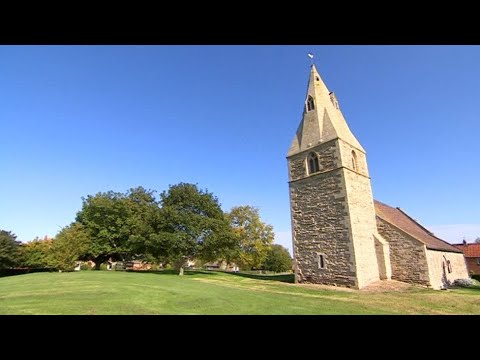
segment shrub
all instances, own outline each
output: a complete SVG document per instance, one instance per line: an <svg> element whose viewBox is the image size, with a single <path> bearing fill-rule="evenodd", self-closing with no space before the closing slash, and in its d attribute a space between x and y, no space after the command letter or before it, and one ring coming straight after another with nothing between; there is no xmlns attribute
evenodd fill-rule
<svg viewBox="0 0 480 360"><path fill-rule="evenodd" d="M54 268L37 268L33 269L25 268L10 268L8 269L0 269L0 277L19 275L30 273L43 272L54 272L58 270Z"/></svg>
<svg viewBox="0 0 480 360"><path fill-rule="evenodd" d="M158 271L160 269L158 264L154 263L152 265L151 263L151 268L148 270L153 271Z"/></svg>
<svg viewBox="0 0 480 360"><path fill-rule="evenodd" d="M480 282L474 279L466 278L464 279L456 279L453 284L453 286L457 287L472 288L479 288L480 286Z"/></svg>

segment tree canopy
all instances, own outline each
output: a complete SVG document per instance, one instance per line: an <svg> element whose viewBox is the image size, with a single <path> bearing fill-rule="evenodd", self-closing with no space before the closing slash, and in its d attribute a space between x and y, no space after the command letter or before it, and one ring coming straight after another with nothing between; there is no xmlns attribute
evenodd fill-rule
<svg viewBox="0 0 480 360"><path fill-rule="evenodd" d="M179 183L162 192L157 200L154 191L140 187L132 188L124 193L111 191L102 192L82 198L82 206L76 216L75 221L61 230L53 240L35 240L22 246L23 264L30 267L53 267L63 270L73 270L76 260L92 260L97 271L106 260L119 261L140 260L147 261L157 261L175 266L179 273L183 273L183 267L188 260L203 262L226 260L230 263L234 262L244 268L260 268L264 264L274 237L272 226L264 223L260 218L258 209L250 206L233 207L229 214L224 213L217 197L206 189L200 189L197 184ZM0 244L0 266L12 266L18 259L17 243L13 234L3 231ZM281 252L277 248L268 263L272 265Z"/></svg>
<svg viewBox="0 0 480 360"><path fill-rule="evenodd" d="M265 261L269 247L273 242L274 236L273 227L263 222L260 217L258 208L250 206L238 206L233 208L227 216L235 236L237 246L235 251L230 252L230 256L242 267L247 268L260 268Z"/></svg>
<svg viewBox="0 0 480 360"><path fill-rule="evenodd" d="M83 226L90 240L89 245L83 257L95 262L96 269L100 269L100 264L111 258L113 260L126 260L133 257L136 251L142 248L144 240L148 238L154 230L154 224L158 217L155 213L158 209L158 204L151 190L145 190L142 186L128 190L125 194L111 191L97 193L94 197L90 195L83 199L82 209L77 214L76 221Z"/></svg>
<svg viewBox="0 0 480 360"><path fill-rule="evenodd" d="M74 269L76 261L80 259L87 254L91 244L90 238L84 226L81 223L75 222L63 228L56 236L52 243L50 259L50 264L54 267L61 270L70 271Z"/></svg>
<svg viewBox="0 0 480 360"><path fill-rule="evenodd" d="M0 230L0 268L7 268L15 266L19 260L19 246L20 242L16 240L16 235L9 231Z"/></svg>
<svg viewBox="0 0 480 360"><path fill-rule="evenodd" d="M160 195L161 208L160 213L161 228L159 233L151 238L150 249L156 254L165 256L182 275L185 262L196 258L206 260L217 260L225 250L232 246L233 239L229 225L220 206L218 199L211 193L206 190L199 189L196 184L181 183L169 187L168 191L164 191Z"/></svg>
<svg viewBox="0 0 480 360"><path fill-rule="evenodd" d="M266 259L263 268L266 270L277 272L284 272L292 270L292 259L289 252L286 248L281 245L277 244L272 244L270 248L268 249Z"/></svg>
<svg viewBox="0 0 480 360"><path fill-rule="evenodd" d="M45 238L46 239L35 238L35 239L26 243L22 244L19 249L21 256L21 265L31 268L47 268L52 266L51 249L54 240Z"/></svg>

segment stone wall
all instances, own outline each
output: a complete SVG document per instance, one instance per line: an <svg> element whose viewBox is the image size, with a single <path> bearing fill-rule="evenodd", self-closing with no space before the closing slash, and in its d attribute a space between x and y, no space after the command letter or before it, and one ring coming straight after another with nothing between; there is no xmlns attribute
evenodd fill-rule
<svg viewBox="0 0 480 360"><path fill-rule="evenodd" d="M389 242L390 259L392 274L392 279L405 282L430 286L430 282L429 269L426 256L426 250L425 245L377 216L377 226L379 234Z"/></svg>
<svg viewBox="0 0 480 360"><path fill-rule="evenodd" d="M289 158L290 178L297 181L290 182L290 198L291 204L294 253L296 264L296 279L300 282L318 283L353 287L357 287L353 250L350 233L348 211L346 203L343 168L332 170L337 163L339 155L336 140L321 145L313 149L318 153L321 168L321 172L305 178L305 158L309 152L300 153ZM319 269L318 261L318 254L324 254L326 269Z"/></svg>
<svg viewBox="0 0 480 360"><path fill-rule="evenodd" d="M356 148L344 141L339 141L340 149L340 153L342 165L347 168L353 170L352 153L352 149L355 153L357 158L356 164L357 162L357 168L355 171L359 173L368 177L369 175L367 163L366 158L366 154L362 151Z"/></svg>
<svg viewBox="0 0 480 360"><path fill-rule="evenodd" d="M352 286L360 288L380 279L374 236L377 232L373 199L365 154L339 139L318 145L289 158L290 195L291 203L294 252L297 268L297 281ZM310 151L315 152L319 158L320 172L308 177L306 159ZM318 269L318 254L325 254L327 265L326 269ZM353 171L351 150L355 150L357 157L357 169ZM390 268L382 270L384 275L390 272ZM382 265L387 268L389 264L384 261Z"/></svg>
<svg viewBox="0 0 480 360"><path fill-rule="evenodd" d="M294 181L303 178L307 176L307 168L306 159L311 150L316 153L319 160L320 172L324 172L336 169L339 165L339 153L336 145L336 141L330 141L295 155L294 155L288 159L289 175L289 180Z"/></svg>
<svg viewBox="0 0 480 360"><path fill-rule="evenodd" d="M431 286L435 289L447 288L457 279L464 279L469 277L468 274L465 259L463 253L458 253L438 251L427 249L426 252ZM450 273L447 261L450 263Z"/></svg>
<svg viewBox="0 0 480 360"><path fill-rule="evenodd" d="M379 275L380 279L385 280L391 280L391 269L390 254L389 245L387 241L377 232L374 236L376 253L379 270Z"/></svg>
<svg viewBox="0 0 480 360"><path fill-rule="evenodd" d="M342 170L344 174L348 208L355 258L358 286L360 288L380 279L374 236L376 232L376 220L371 185L366 165L364 154L360 151L356 150L357 158L357 165L358 171L352 171L351 162L353 148L349 145L340 140L340 151L342 158L342 163L347 160L346 167Z"/></svg>

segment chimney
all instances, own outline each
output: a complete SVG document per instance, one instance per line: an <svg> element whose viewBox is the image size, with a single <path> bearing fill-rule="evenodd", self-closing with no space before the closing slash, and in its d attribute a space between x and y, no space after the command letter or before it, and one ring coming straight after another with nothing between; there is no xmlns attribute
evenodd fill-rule
<svg viewBox="0 0 480 360"><path fill-rule="evenodd" d="M467 244L467 242L464 238L463 240L463 245L466 246Z"/></svg>

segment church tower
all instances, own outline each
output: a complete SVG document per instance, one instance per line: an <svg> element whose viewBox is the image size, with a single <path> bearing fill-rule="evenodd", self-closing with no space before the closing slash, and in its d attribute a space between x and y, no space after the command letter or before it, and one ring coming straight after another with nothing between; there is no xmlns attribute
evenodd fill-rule
<svg viewBox="0 0 480 360"><path fill-rule="evenodd" d="M386 276L385 264L383 244L378 243L375 212L371 187L366 158L366 152L350 130L344 118L334 93L328 90L314 65L312 64L302 119L287 155L289 178L289 184L296 283L304 282L361 288Z"/></svg>

